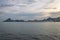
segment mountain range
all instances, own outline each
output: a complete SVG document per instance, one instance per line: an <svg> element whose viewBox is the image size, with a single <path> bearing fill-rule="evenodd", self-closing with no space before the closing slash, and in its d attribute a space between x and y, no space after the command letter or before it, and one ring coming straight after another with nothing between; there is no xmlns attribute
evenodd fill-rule
<svg viewBox="0 0 60 40"><path fill-rule="evenodd" d="M54 18L49 17L49 18L41 20L26 20L28 21L22 20L13 20L10 18L7 19L2 22L60 22L60 17Z"/></svg>

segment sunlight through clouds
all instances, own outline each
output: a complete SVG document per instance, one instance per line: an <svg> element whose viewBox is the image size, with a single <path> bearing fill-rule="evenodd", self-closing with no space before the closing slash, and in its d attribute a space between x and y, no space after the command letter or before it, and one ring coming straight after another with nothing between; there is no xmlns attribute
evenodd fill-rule
<svg viewBox="0 0 60 40"><path fill-rule="evenodd" d="M58 13L60 10L60 0L0 0L0 13L5 14L10 14L8 15L13 14L17 17L17 15L21 14L28 15L26 14L30 14L34 15L32 14L36 15L32 17L35 18L36 18L36 17L40 19L40 18L45 17L50 17L52 15L54 16L55 14L54 15L52 14L50 13L55 12L56 12L57 16L58 16L58 15L57 11ZM29 17L33 18L30 16L26 16L27 18ZM34 14L39 14L37 15ZM42 14L43 14L43 15L42 16ZM20 17L21 17L21 16L20 15ZM23 18L24 20L24 17Z"/></svg>

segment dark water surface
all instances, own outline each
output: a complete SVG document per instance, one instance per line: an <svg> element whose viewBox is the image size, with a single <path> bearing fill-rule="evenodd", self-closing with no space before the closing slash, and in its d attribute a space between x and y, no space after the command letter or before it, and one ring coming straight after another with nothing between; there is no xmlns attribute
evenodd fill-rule
<svg viewBox="0 0 60 40"><path fill-rule="evenodd" d="M0 22L0 40L60 40L60 22Z"/></svg>

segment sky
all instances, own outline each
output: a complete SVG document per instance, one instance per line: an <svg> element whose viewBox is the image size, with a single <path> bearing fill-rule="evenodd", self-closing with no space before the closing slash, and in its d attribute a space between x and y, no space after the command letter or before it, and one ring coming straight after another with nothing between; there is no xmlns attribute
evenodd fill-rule
<svg viewBox="0 0 60 40"><path fill-rule="evenodd" d="M42 19L50 17L59 17L60 15L60 0L0 0L0 20L4 20L8 18L15 19L19 19L28 20L32 19L30 20L37 19Z"/></svg>

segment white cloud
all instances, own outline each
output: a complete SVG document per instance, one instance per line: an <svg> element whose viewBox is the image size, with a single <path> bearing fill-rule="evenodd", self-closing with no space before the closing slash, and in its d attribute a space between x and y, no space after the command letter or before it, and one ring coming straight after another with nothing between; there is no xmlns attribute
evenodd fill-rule
<svg viewBox="0 0 60 40"><path fill-rule="evenodd" d="M29 0L31 1L27 0L17 0L19 1L15 0L8 0L10 1L6 0L7 1L5 5L9 4L10 6L10 4L14 6L9 7L5 7L0 11L6 12L7 10L10 14L11 11L13 13L14 10L14 13L18 13L25 12L32 12L32 13L36 12L40 12L41 10L42 9L46 6L49 1L45 1L45 2L41 0L33 0L35 1ZM31 3L33 4L28 4ZM44 3L43 4L43 2L44 2ZM3 6L4 6L4 5L3 4ZM39 10L38 11L38 9L39 9Z"/></svg>
<svg viewBox="0 0 60 40"><path fill-rule="evenodd" d="M42 14L40 13L41 11L43 15L37 16L33 16L36 18L37 17L38 18L51 16L50 12L56 12L60 11L60 0L0 0L0 12L13 14L21 14L22 13L27 14L25 13L32 14ZM27 15L26 17L28 17ZM9 5L10 5L10 6L9 7ZM53 14L53 16L54 16L54 15Z"/></svg>

